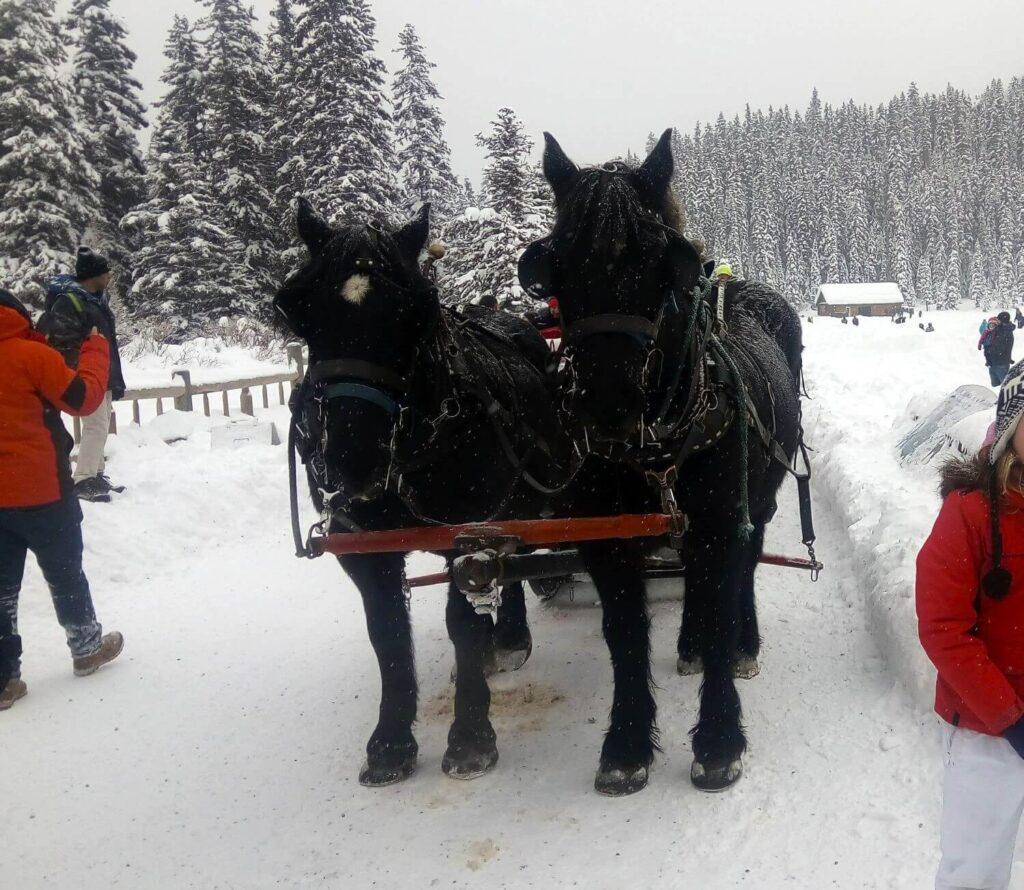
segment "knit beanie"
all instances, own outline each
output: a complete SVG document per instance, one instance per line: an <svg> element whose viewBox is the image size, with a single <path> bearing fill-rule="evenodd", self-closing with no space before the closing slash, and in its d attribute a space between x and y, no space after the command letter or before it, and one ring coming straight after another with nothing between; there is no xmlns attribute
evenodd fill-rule
<svg viewBox="0 0 1024 890"><path fill-rule="evenodd" d="M106 257L93 251L89 247L81 246L78 251L76 261L75 276L78 281L83 281L103 275L110 271L110 266Z"/></svg>
<svg viewBox="0 0 1024 890"><path fill-rule="evenodd" d="M989 452L989 488L988 492L993 552L993 568L983 577L983 588L986 594L995 599L1002 599L1008 594L1012 578L1011 573L1001 565L1003 545L1000 526L999 509L1001 494L995 466L1010 445L1024 412L1024 361L1020 361L1010 369L1000 389L998 401L993 443Z"/></svg>
<svg viewBox="0 0 1024 890"><path fill-rule="evenodd" d="M24 305L12 294L8 290L0 289L0 308L7 308L15 310L19 314L32 325L32 317Z"/></svg>

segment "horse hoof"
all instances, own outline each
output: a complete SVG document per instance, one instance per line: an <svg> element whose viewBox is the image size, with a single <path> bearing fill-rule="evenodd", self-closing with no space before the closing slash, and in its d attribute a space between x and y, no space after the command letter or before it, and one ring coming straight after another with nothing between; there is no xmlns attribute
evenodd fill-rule
<svg viewBox="0 0 1024 890"><path fill-rule="evenodd" d="M507 649L497 648L495 651L495 659L496 669L498 673L519 671L529 659L532 652L532 642L528 641L526 648L517 648Z"/></svg>
<svg viewBox="0 0 1024 890"><path fill-rule="evenodd" d="M703 664L701 656L696 656L692 659L686 659L680 656L677 661L677 674L681 676L691 676L703 674Z"/></svg>
<svg viewBox="0 0 1024 890"><path fill-rule="evenodd" d="M704 764L694 761L691 767L691 780L694 786L699 790L710 793L722 792L737 782L742 775L742 763L740 759L721 763L714 763Z"/></svg>
<svg viewBox="0 0 1024 890"><path fill-rule="evenodd" d="M396 784L406 779L415 771L417 764L417 758L415 754L397 763L386 763L372 764L368 761L364 763L359 774L359 784L365 787L378 788Z"/></svg>
<svg viewBox="0 0 1024 890"><path fill-rule="evenodd" d="M489 747L481 749L462 746L449 746L442 760L442 771L452 779L467 781L477 779L493 769L497 763L499 757L497 748L493 744Z"/></svg>
<svg viewBox="0 0 1024 890"><path fill-rule="evenodd" d="M649 769L645 766L630 768L602 767L598 770L595 780L595 790L600 794L612 797L626 796L639 792L647 786L649 775Z"/></svg>
<svg viewBox="0 0 1024 890"><path fill-rule="evenodd" d="M757 676L760 672L759 662L755 656L745 655L738 655L734 663L733 670L733 675L735 679L751 679Z"/></svg>

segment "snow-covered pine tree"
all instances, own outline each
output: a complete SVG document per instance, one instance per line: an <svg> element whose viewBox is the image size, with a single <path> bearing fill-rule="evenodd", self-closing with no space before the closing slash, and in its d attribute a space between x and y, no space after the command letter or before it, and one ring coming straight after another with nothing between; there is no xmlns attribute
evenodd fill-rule
<svg viewBox="0 0 1024 890"><path fill-rule="evenodd" d="M267 147L271 177L268 187L273 188L272 229L278 249L283 253L283 266L287 267L293 252L299 251L294 234L294 203L299 189L286 174L286 166L292 154L294 140L288 110L294 108L295 98L300 87L295 78L295 56L296 28L294 5L292 0L278 0L270 14L272 21L266 45L267 64L271 78L271 98L267 137Z"/></svg>
<svg viewBox="0 0 1024 890"><path fill-rule="evenodd" d="M283 174L332 222L394 217L398 201L391 120L385 95L385 67L375 53L375 21L365 0L306 0L296 22L295 81L303 86L287 110L288 125L295 141L292 155Z"/></svg>
<svg viewBox="0 0 1024 890"><path fill-rule="evenodd" d="M976 308L987 308L987 293L984 280L984 275L980 267L977 254L973 252L969 255L967 271L967 298L973 301Z"/></svg>
<svg viewBox="0 0 1024 890"><path fill-rule="evenodd" d="M918 263L916 279L916 292L920 301L927 301L934 302L936 298L933 289L933 284L930 257L928 253L922 253L919 259Z"/></svg>
<svg viewBox="0 0 1024 890"><path fill-rule="evenodd" d="M81 125L87 134L84 150L88 159L100 177L99 197L103 213L97 224L101 231L98 242L128 274L115 279L115 287L122 288L130 281L131 251L139 246L126 243L120 224L122 218L145 198L145 169L139 144L139 135L146 126L145 107L140 97L141 85L131 73L137 57L127 46L127 30L109 8L110 0L75 0L66 19L74 47L71 84Z"/></svg>
<svg viewBox="0 0 1024 890"><path fill-rule="evenodd" d="M195 73L203 67L202 54L187 19L176 15L164 51L169 63L161 79L168 89L162 101L157 104L158 115L150 147L147 181L149 199L128 214L121 226L143 245L135 257L133 286L126 300L134 316L146 320L157 336L171 343L208 330L211 323L233 299L232 281L222 281L218 274L228 249L228 236L215 224L216 207L206 174L200 82Z"/></svg>
<svg viewBox="0 0 1024 890"><path fill-rule="evenodd" d="M485 149L488 161L483 174L483 203L505 216L516 226L524 224L532 204L529 157L534 143L525 133L523 124L512 108L504 107L498 111L496 120L492 122L491 132L478 134L476 138L478 146Z"/></svg>
<svg viewBox="0 0 1024 890"><path fill-rule="evenodd" d="M264 137L269 125L270 79L254 13L239 0L201 0L209 12L199 25L204 31L205 66L201 82L204 117L202 134L208 165L208 183L215 200L214 224L229 237L219 276L222 282L230 285L235 293L231 301L222 307L221 314L230 316L269 317L269 300L280 279L279 259L270 228L272 197L268 184L272 176L270 154Z"/></svg>
<svg viewBox="0 0 1024 890"><path fill-rule="evenodd" d="M951 244L948 249L948 259L946 279L946 290L944 295L940 295L941 302L940 307L946 309L958 309L962 296L961 267L958 244Z"/></svg>
<svg viewBox="0 0 1024 890"><path fill-rule="evenodd" d="M395 139L400 183L402 188L404 209L409 212L424 203L432 204L431 220L441 226L457 209L460 197L458 183L451 169L450 150L444 136L445 123L437 104L442 98L433 81L431 71L436 65L428 61L413 25L407 24L400 34L396 52L400 53L404 64L395 74L393 88Z"/></svg>
<svg viewBox="0 0 1024 890"><path fill-rule="evenodd" d="M99 203L99 178L85 156L86 136L78 128L72 117L73 100L59 70L67 59L54 14L54 0L0 0L0 284L16 293L31 306L41 307L42 281L51 274L70 271L76 250L88 228L103 219Z"/></svg>
<svg viewBox="0 0 1024 890"><path fill-rule="evenodd" d="M553 212L551 195L538 170L530 161L532 142L525 134L522 123L511 108L501 108L489 133L477 135L478 144L487 150L488 162L483 173L483 210L472 208L453 220L442 235L449 249L442 271L442 279L452 299L459 301L476 298L485 293L493 294L503 307L515 310L525 309L532 303L523 293L517 278L518 259L525 247L549 228Z"/></svg>

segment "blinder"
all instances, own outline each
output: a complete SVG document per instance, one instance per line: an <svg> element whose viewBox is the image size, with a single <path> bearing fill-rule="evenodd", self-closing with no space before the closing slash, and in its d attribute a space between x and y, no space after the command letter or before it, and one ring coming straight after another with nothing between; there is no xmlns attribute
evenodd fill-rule
<svg viewBox="0 0 1024 890"><path fill-rule="evenodd" d="M518 262L518 278L523 289L534 299L545 301L553 297L553 272L554 254L550 237L535 241L527 247Z"/></svg>

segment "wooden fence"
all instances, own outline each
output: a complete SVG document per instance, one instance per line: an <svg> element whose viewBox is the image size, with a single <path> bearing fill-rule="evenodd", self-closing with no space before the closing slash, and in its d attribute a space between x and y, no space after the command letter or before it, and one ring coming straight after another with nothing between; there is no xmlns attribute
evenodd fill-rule
<svg viewBox="0 0 1024 890"><path fill-rule="evenodd" d="M180 378L181 382L165 386L140 387L126 390L121 402L132 402L132 421L138 425L141 420L140 402L155 401L157 416L164 414L164 400L172 400L174 409L181 411L194 411L197 397L201 397L204 416L211 415L211 395L220 394L223 416L230 416L229 392L240 391L240 412L245 415L254 416L253 390L262 391L262 407L270 408L270 390L276 387L278 404L285 405L287 397L284 384L289 384L289 394L305 374L305 359L301 346L294 344L287 347L288 366L294 365L296 369L278 373L204 384L193 384L189 370L175 370L171 378ZM75 442L81 442L81 420L76 416L73 420ZM117 413L111 413L110 434L117 434Z"/></svg>

